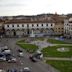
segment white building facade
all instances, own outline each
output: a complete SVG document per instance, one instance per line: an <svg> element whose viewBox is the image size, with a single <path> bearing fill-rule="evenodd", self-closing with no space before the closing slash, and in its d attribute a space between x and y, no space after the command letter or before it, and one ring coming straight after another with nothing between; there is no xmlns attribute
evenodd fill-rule
<svg viewBox="0 0 72 72"><path fill-rule="evenodd" d="M72 38L72 18L70 18L65 20L64 21L64 35Z"/></svg>
<svg viewBox="0 0 72 72"><path fill-rule="evenodd" d="M40 33L47 34L51 34L51 31L53 34L53 28L54 30L55 23L43 22L33 22L31 23L8 23L4 24L5 32L7 36L23 36L31 34L33 30L34 35L35 34Z"/></svg>

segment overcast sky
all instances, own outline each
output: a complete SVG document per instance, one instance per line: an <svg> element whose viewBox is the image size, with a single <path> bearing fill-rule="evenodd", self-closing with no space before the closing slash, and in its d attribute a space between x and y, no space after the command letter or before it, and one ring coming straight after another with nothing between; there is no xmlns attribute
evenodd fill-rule
<svg viewBox="0 0 72 72"><path fill-rule="evenodd" d="M34 15L44 13L53 13L57 12L59 14L63 14L72 13L72 0L0 0L0 16L5 16L9 15L7 16L14 15Z"/></svg>

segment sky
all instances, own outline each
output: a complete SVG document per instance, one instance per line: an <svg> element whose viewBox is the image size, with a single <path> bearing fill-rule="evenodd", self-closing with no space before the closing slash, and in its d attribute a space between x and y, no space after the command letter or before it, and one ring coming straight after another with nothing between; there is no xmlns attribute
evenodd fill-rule
<svg viewBox="0 0 72 72"><path fill-rule="evenodd" d="M35 15L39 14L52 13L65 14L72 13L72 0L0 0L0 16L6 16L19 15Z"/></svg>

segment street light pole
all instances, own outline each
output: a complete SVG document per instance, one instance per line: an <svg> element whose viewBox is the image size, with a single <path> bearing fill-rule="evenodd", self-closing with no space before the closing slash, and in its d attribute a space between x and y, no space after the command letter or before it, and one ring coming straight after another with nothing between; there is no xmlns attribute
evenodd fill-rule
<svg viewBox="0 0 72 72"><path fill-rule="evenodd" d="M27 23L27 33L29 36L29 25Z"/></svg>

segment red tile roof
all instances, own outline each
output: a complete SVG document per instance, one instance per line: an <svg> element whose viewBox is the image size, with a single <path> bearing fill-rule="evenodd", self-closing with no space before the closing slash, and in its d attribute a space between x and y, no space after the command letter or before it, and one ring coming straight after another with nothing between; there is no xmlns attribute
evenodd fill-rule
<svg viewBox="0 0 72 72"><path fill-rule="evenodd" d="M11 20L5 21L5 24L9 24L16 23L54 23L54 21L53 20L49 20L48 22L48 20L38 21L39 20L35 21L25 20L19 19L21 20L17 19L19 20L16 19Z"/></svg>

